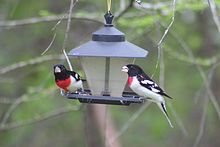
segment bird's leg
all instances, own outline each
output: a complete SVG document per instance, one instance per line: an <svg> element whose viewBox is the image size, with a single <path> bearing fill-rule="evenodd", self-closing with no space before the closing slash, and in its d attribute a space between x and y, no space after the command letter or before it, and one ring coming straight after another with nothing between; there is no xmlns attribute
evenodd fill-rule
<svg viewBox="0 0 220 147"><path fill-rule="evenodd" d="M79 88L81 89L77 89L76 93L81 94L85 94L85 93L83 88Z"/></svg>
<svg viewBox="0 0 220 147"><path fill-rule="evenodd" d="M130 98L134 98L137 99L139 97L136 95L134 95Z"/></svg>
<svg viewBox="0 0 220 147"><path fill-rule="evenodd" d="M63 96L67 95L66 94L66 92L62 89L60 89L60 94Z"/></svg>
<svg viewBox="0 0 220 147"><path fill-rule="evenodd" d="M84 92L84 87L82 85L81 90L81 92L84 93L85 91Z"/></svg>

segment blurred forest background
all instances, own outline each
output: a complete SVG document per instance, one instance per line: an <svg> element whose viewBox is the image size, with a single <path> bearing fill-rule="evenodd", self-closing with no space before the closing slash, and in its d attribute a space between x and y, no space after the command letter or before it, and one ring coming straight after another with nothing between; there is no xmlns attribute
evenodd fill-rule
<svg viewBox="0 0 220 147"><path fill-rule="evenodd" d="M134 104L128 107L122 106L109 106L105 107L98 105L99 109L62 97L54 82L53 65L59 63L67 65L61 51L64 47L68 51L91 39L91 33L103 26L104 20L103 16L107 10L106 0L83 0L73 1L73 6L69 33L66 33L71 0L0 0L0 146L5 147L19 146L24 147L69 146L80 147L89 146L95 147L109 146L114 147L175 146L184 147L188 146L211 147L220 147L220 68L219 64L220 32L219 14L220 10L220 0L143 0L141 5L134 1L124 0L112 0L112 11L115 16L114 25L125 34L127 40L149 51L147 58L135 60L150 75L175 99L171 100L166 99L168 112L175 127L170 128L165 118L155 104ZM79 61L75 59L71 59L74 68L77 72L82 73ZM97 111L105 114L97 116ZM49 49L45 54L41 55L46 49Z"/></svg>

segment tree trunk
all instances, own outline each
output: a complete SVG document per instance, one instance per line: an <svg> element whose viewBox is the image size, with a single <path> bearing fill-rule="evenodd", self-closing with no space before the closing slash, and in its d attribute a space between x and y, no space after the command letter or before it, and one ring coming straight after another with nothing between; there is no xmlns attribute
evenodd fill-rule
<svg viewBox="0 0 220 147"><path fill-rule="evenodd" d="M111 144L109 144L109 139L116 135L116 131L113 122L108 112L107 111L107 106L105 105L88 104L87 106L86 113L86 129L87 143L87 147L104 147L102 146L109 147L121 147L121 146L118 140L116 140Z"/></svg>

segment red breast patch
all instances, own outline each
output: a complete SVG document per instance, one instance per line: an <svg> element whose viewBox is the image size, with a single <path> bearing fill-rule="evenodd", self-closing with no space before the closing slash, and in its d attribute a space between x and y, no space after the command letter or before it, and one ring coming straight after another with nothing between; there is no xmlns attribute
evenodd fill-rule
<svg viewBox="0 0 220 147"><path fill-rule="evenodd" d="M64 80L60 80L56 82L57 86L65 90L66 91L68 91L67 86L68 88L71 82L70 76L68 79Z"/></svg>
<svg viewBox="0 0 220 147"><path fill-rule="evenodd" d="M128 77L128 85L130 86L133 80L133 77Z"/></svg>

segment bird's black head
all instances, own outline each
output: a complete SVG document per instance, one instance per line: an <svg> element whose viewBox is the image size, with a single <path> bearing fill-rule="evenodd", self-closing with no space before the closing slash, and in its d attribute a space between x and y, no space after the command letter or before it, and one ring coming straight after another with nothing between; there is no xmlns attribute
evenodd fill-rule
<svg viewBox="0 0 220 147"><path fill-rule="evenodd" d="M54 73L61 73L66 71L66 70L65 66L61 64L56 64L58 65L54 65Z"/></svg>
<svg viewBox="0 0 220 147"><path fill-rule="evenodd" d="M128 64L128 65L122 67L122 71L128 73L129 76L135 76L139 74L142 74L143 72L143 70L137 65L132 64Z"/></svg>
<svg viewBox="0 0 220 147"><path fill-rule="evenodd" d="M58 80L64 80L68 78L69 76L68 71L65 67L65 66L61 64L56 64L58 65L54 65L54 73L56 82Z"/></svg>

